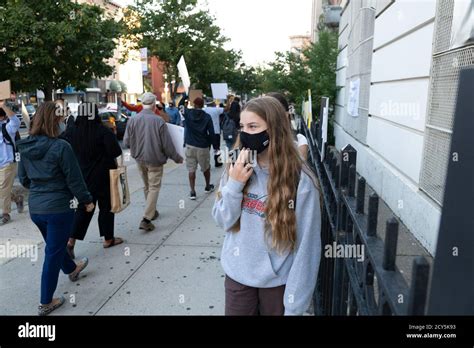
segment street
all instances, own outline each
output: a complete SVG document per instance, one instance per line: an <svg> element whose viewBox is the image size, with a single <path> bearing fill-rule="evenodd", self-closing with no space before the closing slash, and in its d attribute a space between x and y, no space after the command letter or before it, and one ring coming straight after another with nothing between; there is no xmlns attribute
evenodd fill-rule
<svg viewBox="0 0 474 348"><path fill-rule="evenodd" d="M211 210L216 193L204 194L204 178L199 174L196 182L197 200L192 202L188 197L189 191L186 167L170 161L166 166L158 204L160 216L156 222L156 229L149 233L137 229L144 210L143 186L135 163L128 163L128 177L132 201L131 205L115 217L116 235L126 239L124 244L108 249L103 249L95 216L84 242L78 241L76 248L76 258L89 257L89 264L77 283L72 283L64 274L60 275L56 295L63 295L69 302L51 315L122 315L129 314L152 315L224 315L224 276L219 260L223 231L216 226L211 216ZM44 245L40 233L31 221L26 206L24 214L12 213L12 223L0 230L0 244L10 243L23 244L33 243L38 245L38 260L34 262L27 258L1 259L0 270L0 315L36 315L39 299L40 281L44 250ZM217 186L221 171L212 168L211 179Z"/></svg>

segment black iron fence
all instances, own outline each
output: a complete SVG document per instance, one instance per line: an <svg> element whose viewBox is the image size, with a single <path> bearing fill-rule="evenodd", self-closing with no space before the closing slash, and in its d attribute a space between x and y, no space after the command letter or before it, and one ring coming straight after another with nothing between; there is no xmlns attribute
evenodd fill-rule
<svg viewBox="0 0 474 348"><path fill-rule="evenodd" d="M310 130L303 120L300 131L308 138L310 155L308 161L319 178L323 198L321 236L323 249L318 281L314 297L315 315L423 315L425 311L429 273L429 263L422 255L413 261L412 280L409 286L395 264L397 252L398 228L399 222L393 217L386 221L385 241L378 236L377 226L379 198L375 192L369 196L368 207L365 207L365 198L366 184L365 179L357 175L357 151L349 144L340 151L322 144L320 125L314 122Z"/></svg>

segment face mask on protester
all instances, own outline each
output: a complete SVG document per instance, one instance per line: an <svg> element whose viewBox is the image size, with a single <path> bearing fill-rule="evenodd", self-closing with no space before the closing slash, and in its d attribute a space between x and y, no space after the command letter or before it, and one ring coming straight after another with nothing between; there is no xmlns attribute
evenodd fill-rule
<svg viewBox="0 0 474 348"><path fill-rule="evenodd" d="M265 130L256 134L252 134L244 132L240 132L240 139L242 146L256 152L259 154L267 148L269 144L269 137L268 132Z"/></svg>

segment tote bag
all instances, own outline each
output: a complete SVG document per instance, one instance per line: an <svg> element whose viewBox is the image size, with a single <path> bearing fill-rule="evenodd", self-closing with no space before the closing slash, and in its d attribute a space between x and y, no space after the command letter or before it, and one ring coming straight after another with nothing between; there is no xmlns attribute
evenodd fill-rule
<svg viewBox="0 0 474 348"><path fill-rule="evenodd" d="M117 169L110 169L110 181L111 203L111 213L119 213L130 205L130 193L128 185L127 172L127 167L123 165L123 155L122 155L118 164Z"/></svg>

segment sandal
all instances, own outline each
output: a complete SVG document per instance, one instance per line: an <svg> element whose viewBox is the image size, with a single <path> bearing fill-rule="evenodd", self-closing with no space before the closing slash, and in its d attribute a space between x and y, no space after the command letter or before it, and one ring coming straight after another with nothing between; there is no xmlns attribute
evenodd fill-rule
<svg viewBox="0 0 474 348"><path fill-rule="evenodd" d="M61 306L65 303L65 299L62 295L61 297L57 299L59 300L56 304L52 305L53 304L45 305L39 305L38 308L38 315L41 316L45 316L49 314L53 311Z"/></svg>
<svg viewBox="0 0 474 348"><path fill-rule="evenodd" d="M72 272L72 273L68 275L70 280L70 281L74 282L78 280L79 278L80 273L87 267L88 263L88 259L87 257L83 257L76 265L76 269L79 268L76 273L76 270Z"/></svg>
<svg viewBox="0 0 474 348"><path fill-rule="evenodd" d="M111 242L107 244L104 243L103 247L105 248L109 248L114 246L117 245L121 244L125 241L123 239L118 237L117 238L113 237L115 238L112 238Z"/></svg>
<svg viewBox="0 0 474 348"><path fill-rule="evenodd" d="M2 225L6 224L11 221L11 216L8 214L3 214L3 215L0 221L0 225Z"/></svg>

